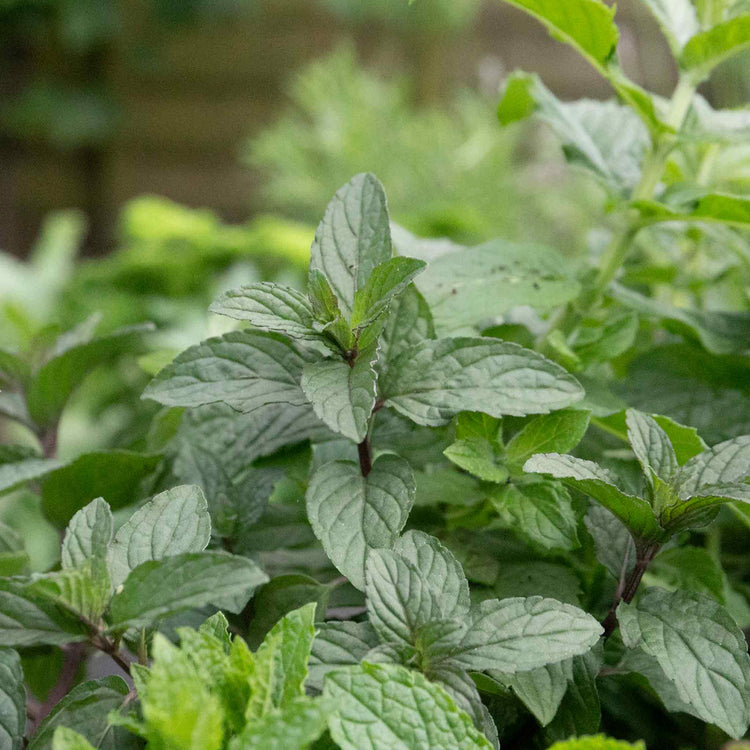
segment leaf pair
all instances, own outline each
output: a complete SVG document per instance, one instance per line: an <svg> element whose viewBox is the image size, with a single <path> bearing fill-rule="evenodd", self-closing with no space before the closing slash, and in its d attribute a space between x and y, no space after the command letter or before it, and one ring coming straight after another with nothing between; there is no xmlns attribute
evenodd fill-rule
<svg viewBox="0 0 750 750"><path fill-rule="evenodd" d="M391 550L372 550L367 557L365 590L371 625L327 623L313 646L312 670L316 679L339 666L361 660L399 663L419 668L430 679L442 685L461 708L473 716L476 724L486 729L490 727L476 689L466 670L496 669L508 673L521 672L557 662L588 651L598 640L602 628L592 617L576 607L540 597L487 600L472 608L466 579L460 565L453 555L434 538L418 531L410 531L398 539Z"/></svg>
<svg viewBox="0 0 750 750"><path fill-rule="evenodd" d="M661 543L680 530L705 524L714 517L720 505L732 501L750 502L750 484L746 481L748 474L749 438L745 436L728 441L700 452L700 442L691 449L689 459L681 466L678 461L675 446L666 430L670 430L677 440L685 434L686 429L667 420L664 427L651 417L630 409L626 416L628 440L642 468L644 492L642 496L633 495L618 488L610 473L593 462L555 453L539 454L528 460L524 467L525 471L550 475L594 498L625 524L637 542Z"/></svg>
<svg viewBox="0 0 750 750"><path fill-rule="evenodd" d="M106 627L117 636L130 628L148 627L165 616L211 603L230 608L241 607L255 589L267 580L265 574L248 559L205 549L210 539L210 522L205 499L197 487L178 487L156 497L133 515L113 536L111 510L102 499L95 500L75 515L69 526L63 543L61 571L24 579L0 579L0 644L11 646L38 644L58 644L85 639ZM100 623L106 612L107 625Z"/></svg>

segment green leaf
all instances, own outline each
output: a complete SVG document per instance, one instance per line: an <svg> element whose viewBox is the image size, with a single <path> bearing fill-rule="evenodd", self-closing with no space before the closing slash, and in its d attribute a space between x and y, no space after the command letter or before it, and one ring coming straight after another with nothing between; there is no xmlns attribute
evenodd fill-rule
<svg viewBox="0 0 750 750"><path fill-rule="evenodd" d="M486 738L474 726L470 717L459 709L443 688L427 680L423 675L397 665L373 664L363 665L329 673L324 684L324 695L337 709L328 721L333 740L344 750L384 750L388 748L415 748L420 747L449 750L463 750L492 747Z"/></svg>
<svg viewBox="0 0 750 750"><path fill-rule="evenodd" d="M597 503L591 503L584 522L588 531L594 539L597 559L618 581L623 570L628 571L636 562L636 553L634 541L626 526L613 514L605 508Z"/></svg>
<svg viewBox="0 0 750 750"><path fill-rule="evenodd" d="M707 77L713 67L728 58L740 52L750 44L750 13L744 13L721 23L695 35L685 44L679 59L680 66L684 69L690 71L696 76L702 78Z"/></svg>
<svg viewBox="0 0 750 750"><path fill-rule="evenodd" d="M186 553L195 553L203 551L210 541L211 527L206 500L198 486L185 485L160 493L136 512L119 529L109 549L107 559L112 588L116 589L128 576L130 572L144 562L158 560Z"/></svg>
<svg viewBox="0 0 750 750"><path fill-rule="evenodd" d="M604 322L594 319L584 319L575 335L575 339L572 343L574 357L578 359L583 367L596 363L609 361L628 351L634 343L638 330L638 316L633 312L624 312L620 314L608 314Z"/></svg>
<svg viewBox="0 0 750 750"><path fill-rule="evenodd" d="M624 523L634 536L641 539L661 539L664 533L660 527L649 504L641 498L619 490L608 472L593 462L566 455L551 453L535 455L524 464L524 471L546 474L562 480L566 484L579 490L595 499Z"/></svg>
<svg viewBox="0 0 750 750"><path fill-rule="evenodd" d="M436 538L417 530L411 530L398 538L394 546L394 552L415 566L423 576L425 585L441 614L441 618L463 618L469 611L470 601L468 584L461 565L452 552L439 542Z"/></svg>
<svg viewBox="0 0 750 750"><path fill-rule="evenodd" d="M389 260L392 255L389 221L385 193L382 186L375 176L368 172L356 176L338 191L327 207L324 218L317 229L311 251L310 269L321 271L329 282L338 300L340 309L345 316L349 316L353 309L356 291L365 286L374 268Z"/></svg>
<svg viewBox="0 0 750 750"><path fill-rule="evenodd" d="M593 617L577 607L551 599L533 596L526 598L514 598L484 601L473 611L471 625L456 650L455 658L464 668L477 670L492 669L508 673L528 670L567 659L586 652L598 641L603 629Z"/></svg>
<svg viewBox="0 0 750 750"><path fill-rule="evenodd" d="M48 358L34 374L26 395L29 414L38 425L51 425L58 419L68 399L73 392L94 368L111 363L114 359L123 355L136 355L145 352L145 335L155 329L150 323L123 328L96 338L63 335Z"/></svg>
<svg viewBox="0 0 750 750"><path fill-rule="evenodd" d="M265 750L307 750L326 729L330 707L324 700L313 700L302 697L289 702L283 710L266 714L260 718L249 721L241 734L230 741L228 750L255 750L261 748Z"/></svg>
<svg viewBox="0 0 750 750"><path fill-rule="evenodd" d="M489 673L491 677L513 691L519 699L538 720L541 725L545 726L553 720L568 688L569 679L572 674L572 660L567 660L562 662L551 664L534 669L513 674L506 674L492 670Z"/></svg>
<svg viewBox="0 0 750 750"><path fill-rule="evenodd" d="M261 587L254 597L254 615L247 633L247 639L250 644L260 641L279 619L289 612L311 601L316 605L316 620L320 621L324 619L331 588L306 575L299 574L277 575L268 583Z"/></svg>
<svg viewBox="0 0 750 750"><path fill-rule="evenodd" d="M590 416L590 412L578 410L562 410L546 415L542 415L529 421L506 445L506 455L508 462L522 466L524 462L534 454L546 452L568 453L581 441L588 427Z"/></svg>
<svg viewBox="0 0 750 750"><path fill-rule="evenodd" d="M401 295L416 276L424 270L427 264L422 260L404 257L394 257L375 267L364 286L356 291L351 318L351 325L354 329L363 328L380 316L389 308L391 301Z"/></svg>
<svg viewBox="0 0 750 750"><path fill-rule="evenodd" d="M338 301L327 279L323 273L316 269L310 269L308 277L308 293L313 312L318 321L329 322L341 317L341 313L338 305Z"/></svg>
<svg viewBox="0 0 750 750"><path fill-rule="evenodd" d="M272 403L305 404L306 399L299 385L303 366L318 359L317 355L302 349L278 334L255 331L235 331L216 338L212 338L186 350L158 374L145 390L143 396L169 406L197 406L222 402L239 411L247 413Z"/></svg>
<svg viewBox="0 0 750 750"><path fill-rule="evenodd" d="M97 623L105 610L110 597L109 581L104 560L91 558L79 566L33 578L26 590L31 594L48 599L82 617L89 623Z"/></svg>
<svg viewBox="0 0 750 750"><path fill-rule="evenodd" d="M25 733L26 719L26 695L24 683L24 677L20 658L17 652L9 649L0 649L0 746L9 750L20 750Z"/></svg>
<svg viewBox="0 0 750 750"><path fill-rule="evenodd" d="M292 288L269 282L259 282L228 291L221 295L209 308L211 312L244 321L254 328L281 333L297 339L319 339L319 335L313 330L314 314L310 302L304 294Z"/></svg>
<svg viewBox="0 0 750 750"><path fill-rule="evenodd" d="M700 491L705 486L730 483L743 480L750 475L750 435L744 435L737 438L720 443L700 453L689 460L680 470L675 479L675 484L681 496L685 498Z"/></svg>
<svg viewBox="0 0 750 750"><path fill-rule="evenodd" d="M743 228L750 226L750 199L740 196L726 193L708 192L697 196L691 195L689 199L674 205L668 205L652 200L634 201L632 205L639 210L643 219L649 223L670 222L685 222L718 223ZM721 321L721 315L717 314L713 316L705 314L710 322L714 318ZM728 319L732 318L731 314L725 313Z"/></svg>
<svg viewBox="0 0 750 750"><path fill-rule="evenodd" d="M654 583L670 590L677 589L709 596L726 606L726 578L718 562L708 550L696 547L687 546L670 548L661 552L650 565L646 575L648 583Z"/></svg>
<svg viewBox="0 0 750 750"><path fill-rule="evenodd" d="M666 507L661 515L661 524L672 533L692 526L697 527L702 526L714 519L720 505L736 500L741 502L750 503L750 482L744 483L725 483L713 485L705 485L685 500L679 501Z"/></svg>
<svg viewBox="0 0 750 750"><path fill-rule="evenodd" d="M321 683L324 676L330 671L357 664L363 659L370 650L380 645L379 636L369 621L360 622L344 621L342 622L329 622L320 624L312 648L309 664L310 682L316 684Z"/></svg>
<svg viewBox="0 0 750 750"><path fill-rule="evenodd" d="M527 560L522 562L503 562L493 585L494 594L500 599L512 597L526 597L538 595L555 599L564 603L579 606L581 597L581 581L570 566L542 560Z"/></svg>
<svg viewBox="0 0 750 750"><path fill-rule="evenodd" d="M671 482L679 468L675 452L667 434L653 418L634 409L629 409L626 413L627 434L631 446L646 476L650 480L652 471L665 482Z"/></svg>
<svg viewBox="0 0 750 750"><path fill-rule="evenodd" d="M84 640L88 638L88 629L79 619L53 602L34 594L26 583L18 579L0 579L0 647L23 647L47 644L55 645Z"/></svg>
<svg viewBox="0 0 750 750"><path fill-rule="evenodd" d="M590 736L584 737L557 742L550 746L547 750L646 750L645 744L641 742L633 744L624 741L607 738L603 735Z"/></svg>
<svg viewBox="0 0 750 750"><path fill-rule="evenodd" d="M250 676L250 700L246 709L246 715L248 719L261 717L275 710L286 708L296 699L305 695L304 687L308 670L307 665L315 633L315 603L309 603L285 615L269 632L255 654L253 670Z"/></svg>
<svg viewBox="0 0 750 750"><path fill-rule="evenodd" d="M490 499L500 518L501 524L533 542L547 549L558 549L571 550L579 546L577 530L578 526L578 519L573 509L569 494L564 488L549 482L535 482L531 483L505 485L490 493Z"/></svg>
<svg viewBox="0 0 750 750"><path fill-rule="evenodd" d="M556 715L544 732L545 740L552 741L574 736L581 736L598 730L601 722L601 708L596 683L596 679L602 666L601 650L596 648L586 654L571 660L571 669L568 687Z"/></svg>
<svg viewBox="0 0 750 750"><path fill-rule="evenodd" d="M627 306L641 313L664 321L667 328L691 339L696 339L710 352L717 354L741 353L747 348L747 332L750 325L750 312L730 312L695 310L676 308L646 297L614 283L611 290L614 297Z"/></svg>
<svg viewBox="0 0 750 750"><path fill-rule="evenodd" d="M681 592L669 592L659 589L647 589L634 604L621 604L617 611L624 643L631 648L639 647L656 658L666 677L674 683L682 700L690 704L704 721L717 725L734 738L741 738L747 730L750 711L750 660L744 635L727 612L714 600Z"/></svg>
<svg viewBox="0 0 750 750"><path fill-rule="evenodd" d="M18 532L9 526L0 522L0 577L9 577L17 575L22 575L28 572L30 560L25 548L24 541Z"/></svg>
<svg viewBox="0 0 750 750"><path fill-rule="evenodd" d="M521 416L534 413L544 413L570 405L583 398L583 389L577 381L562 368L538 354L513 343L481 338L451 338L434 341L430 340L405 351L394 361L380 385L387 404L419 424L433 427L445 424L459 411L481 411L497 418L505 414Z"/></svg>
<svg viewBox="0 0 750 750"><path fill-rule="evenodd" d="M428 569L421 569L415 562L389 550L375 549L368 556L366 566L366 592L371 623L386 642L408 646L416 646L418 630L429 623L455 616L465 615L468 611L468 585L465 580L456 581L455 570L446 571L447 556L433 555L432 559L438 566L434 578L430 578ZM448 600L444 607L440 597L440 582L446 583ZM466 601L456 602L457 593ZM454 591L449 590L452 584Z"/></svg>
<svg viewBox="0 0 750 750"><path fill-rule="evenodd" d="M541 245L517 244L502 240L493 240L479 246L459 249L441 256L432 262L415 283L429 304L438 331L445 334L470 326L477 326L481 321L495 318L520 305L529 305L540 311L548 310L572 300L578 295L580 288L563 257L551 249Z"/></svg>
<svg viewBox="0 0 750 750"><path fill-rule="evenodd" d="M456 440L442 452L454 464L485 481L504 482L509 477L502 445L502 437L501 420L481 413L465 412L459 414L456 419Z"/></svg>
<svg viewBox="0 0 750 750"><path fill-rule="evenodd" d="M127 627L148 627L160 618L191 608L204 606L223 597L247 597L268 579L259 567L249 559L216 551L197 553L187 553L162 559L144 562L132 570L110 603L110 611L113 629L123 630Z"/></svg>
<svg viewBox="0 0 750 750"><path fill-rule="evenodd" d="M688 40L700 30L698 19L695 8L689 0L643 0L659 24L668 42L673 53L677 56Z"/></svg>
<svg viewBox="0 0 750 750"><path fill-rule="evenodd" d="M567 0L563 3L556 0L506 0L511 4L525 11L542 22L554 38L571 45L587 58L599 66L605 66L615 53L618 37L618 31L613 19L615 11L599 0Z"/></svg>
<svg viewBox="0 0 750 750"><path fill-rule="evenodd" d="M370 416L376 400L376 375L372 364L377 352L370 350L360 353L351 366L340 358L326 359L306 364L302 374L301 386L305 394L310 401L317 416L332 430L358 443L363 441L368 431Z"/></svg>
<svg viewBox="0 0 750 750"><path fill-rule="evenodd" d="M650 137L647 129L633 110L614 101L603 102L588 100L566 103L559 100L549 91L535 74L516 72L509 80L498 110L501 123L506 124L535 113L551 127L562 143L567 162L584 169L620 196L628 196L639 182L643 158L650 147ZM554 3L562 8L568 5ZM595 4L604 7L598 0Z"/></svg>
<svg viewBox="0 0 750 750"><path fill-rule="evenodd" d="M38 457L31 457L27 451L17 453L6 450L0 453L0 493L8 492L27 482L38 479L63 466L62 462L57 460Z"/></svg>
<svg viewBox="0 0 750 750"><path fill-rule="evenodd" d="M87 739L77 732L64 726L59 726L54 730L52 745L52 750L97 750L90 744Z"/></svg>
<svg viewBox="0 0 750 750"><path fill-rule="evenodd" d="M435 338L434 322L429 306L424 298L413 283L406 288L402 294L391 301L389 314L386 320L381 336L381 372L385 371L390 363L403 351L427 339Z"/></svg>
<svg viewBox="0 0 750 750"><path fill-rule="evenodd" d="M112 509L117 510L131 503L138 496L141 480L151 474L162 460L160 455L141 453L125 450L112 450L84 454L47 475L42 484L42 501L45 514L50 521L63 529L76 513L97 497L104 497Z"/></svg>
<svg viewBox="0 0 750 750"><path fill-rule="evenodd" d="M62 569L78 567L93 558L106 560L107 550L113 536L113 518L108 504L101 498L97 498L75 514L71 520L66 530L62 546Z"/></svg>
<svg viewBox="0 0 750 750"><path fill-rule="evenodd" d="M708 447L699 435L697 430L693 427L683 425L667 417L660 415L651 415L657 423L667 435L674 449L678 463L681 466L696 455L704 451Z"/></svg>
<svg viewBox="0 0 750 750"><path fill-rule="evenodd" d="M4 349L0 349L0 386L9 386L12 388L15 386L25 386L30 378L30 368L26 361L17 353Z"/></svg>
<svg viewBox="0 0 750 750"><path fill-rule="evenodd" d="M113 730L109 728L108 713L117 709L122 705L129 690L127 684L119 677L112 676L97 680L91 680L78 685L62 698L42 722L28 745L29 750L53 750L53 738L58 727L63 726L73 730L101 748L127 747L128 743L118 744L112 736Z"/></svg>
<svg viewBox="0 0 750 750"><path fill-rule="evenodd" d="M416 488L409 464L395 455L383 455L374 462L372 469L366 478L361 475L359 466L351 462L337 461L324 465L313 474L306 494L308 515L312 528L329 557L343 575L347 576L355 587L363 591L365 584L364 566L368 551L377 548L390 548L404 525L412 506Z"/></svg>

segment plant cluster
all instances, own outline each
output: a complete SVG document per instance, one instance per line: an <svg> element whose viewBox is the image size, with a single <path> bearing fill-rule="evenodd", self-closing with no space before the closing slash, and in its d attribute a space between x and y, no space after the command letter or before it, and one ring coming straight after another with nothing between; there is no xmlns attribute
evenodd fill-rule
<svg viewBox="0 0 750 750"><path fill-rule="evenodd" d="M683 72L671 103L662 102L626 79L616 62L614 12L598 0L513 0L578 49L611 81L623 102L560 103L534 77L515 75L499 106L504 123L538 112L563 138L566 157L598 178L612 194L612 219L594 265L578 269L549 247L495 240L473 247L418 237L391 223L383 187L371 173L358 174L337 191L314 235L306 291L272 281L254 281L222 293L210 309L240 326L188 348L156 374L142 395L160 406L141 445L61 459L57 454L58 427L74 391L93 368L148 349L150 330L142 325L97 335L92 320L60 335L41 333L25 351L0 350L2 413L37 439L0 450L0 492L23 490L63 536L58 565L30 565L31 538L0 524L0 739L8 748L83 750L92 747L216 750L251 748L551 748L555 750L718 749L747 735L750 713L748 538L750 525L750 450L747 204L733 162L745 112L714 112L694 91L713 65L747 45L749 16L738 3L647 2L666 31Z"/></svg>

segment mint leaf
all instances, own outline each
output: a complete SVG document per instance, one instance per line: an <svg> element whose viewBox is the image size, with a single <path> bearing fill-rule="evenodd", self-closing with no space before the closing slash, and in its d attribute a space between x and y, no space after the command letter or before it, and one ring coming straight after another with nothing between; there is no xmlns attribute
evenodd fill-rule
<svg viewBox="0 0 750 750"><path fill-rule="evenodd" d="M428 303L413 284L407 287L401 295L393 299L390 304L390 311L381 334L381 372L385 372L390 363L404 350L419 343L424 340L434 338L435 334L433 318Z"/></svg>
<svg viewBox="0 0 750 750"><path fill-rule="evenodd" d="M0 577L8 577L27 573L29 567L30 559L26 551L23 540L19 533L12 528L0 522Z"/></svg>
<svg viewBox="0 0 750 750"><path fill-rule="evenodd" d="M329 282L338 300L340 309L346 317L352 314L356 291L364 287L374 268L390 259L392 255L389 221L385 194L382 186L375 176L368 172L356 176L340 189L328 205L323 219L317 229L311 251L310 269L321 271Z"/></svg>
<svg viewBox="0 0 750 750"><path fill-rule="evenodd" d="M324 685L324 695L337 708L328 721L332 738L344 750L384 750L388 748L408 748L425 747L448 750L472 750L492 747L486 738L474 726L470 717L459 709L443 688L427 680L423 675L397 665L365 664L327 674Z"/></svg>
<svg viewBox="0 0 750 750"><path fill-rule="evenodd" d="M48 599L75 614L82 617L89 623L97 623L104 612L110 597L109 580L103 558L91 558L79 566L33 578L27 589L30 594Z"/></svg>
<svg viewBox="0 0 750 750"><path fill-rule="evenodd" d="M244 321L254 328L285 334L292 338L317 340L319 336L313 329L314 313L310 302L304 294L292 288L269 282L259 282L225 292L209 308L211 312Z"/></svg>
<svg viewBox="0 0 750 750"><path fill-rule="evenodd" d="M646 476L650 480L652 470L664 482L671 482L678 468L677 457L668 436L658 423L652 418L636 410L630 409L626 413L626 419L628 438L632 448Z"/></svg>
<svg viewBox="0 0 750 750"><path fill-rule="evenodd" d="M134 513L128 521L120 527L109 549L107 559L112 588L116 589L128 576L131 571L144 562L158 560L190 552L202 552L210 542L211 526L205 498L199 487L187 485L174 488L156 495L150 502Z"/></svg>
<svg viewBox="0 0 750 750"><path fill-rule="evenodd" d="M62 569L78 567L92 558L104 560L113 535L113 518L108 504L101 498L97 498L75 514L71 520L66 530L62 546Z"/></svg>
<svg viewBox="0 0 750 750"><path fill-rule="evenodd" d="M572 669L571 660L566 660L561 662L547 665L531 670L518 672L514 674L506 674L492 670L488 674L506 687L511 689L521 701L537 719L542 726L549 724L554 718L568 688L569 680L572 675Z"/></svg>
<svg viewBox="0 0 750 750"><path fill-rule="evenodd" d="M629 571L636 562L636 553L634 541L626 526L611 512L597 503L592 502L584 519L584 523L595 544L597 560L605 566L615 579L619 580L623 570Z"/></svg>
<svg viewBox="0 0 750 750"><path fill-rule="evenodd" d="M327 279L323 273L316 269L310 269L308 276L308 293L314 316L320 322L328 323L342 316L339 308L338 301Z"/></svg>
<svg viewBox="0 0 750 750"><path fill-rule="evenodd" d="M9 649L0 649L0 745L8 750L20 750L24 738L26 722L26 694L24 684L24 677L20 658L17 652Z"/></svg>
<svg viewBox="0 0 750 750"><path fill-rule="evenodd" d="M477 670L490 669L511 673L528 670L567 659L586 652L598 641L603 629L593 617L577 607L537 596L484 601L472 611L471 625L458 646L454 657L464 668Z"/></svg>
<svg viewBox="0 0 750 750"><path fill-rule="evenodd" d="M731 617L718 603L705 597L679 592L668 592L658 589L648 589L635 604L621 604L617 611L624 643L631 648L639 647L657 660L664 673L675 685L682 700L690 704L704 721L717 725L734 738L741 738L747 730L750 711L750 658L744 636Z"/></svg>
<svg viewBox="0 0 750 750"><path fill-rule="evenodd" d="M273 403L303 404L307 402L299 384L303 366L318 359L315 355L300 348L279 334L254 331L236 331L208 340L186 350L158 374L145 390L143 396L169 406L195 406L223 402L241 412L249 412Z"/></svg>
<svg viewBox="0 0 750 750"><path fill-rule="evenodd" d="M573 509L569 494L563 487L549 482L532 482L528 483L504 485L491 492L490 499L500 518L500 522L504 527L509 528L532 542L548 549L560 549L571 550L579 546L577 530L578 526L578 519Z"/></svg>
<svg viewBox="0 0 750 750"><path fill-rule="evenodd" d="M547 750L646 750L644 743L640 742L633 744L623 741L608 738L603 735L589 736L557 742L550 746Z"/></svg>
<svg viewBox="0 0 750 750"><path fill-rule="evenodd" d="M69 336L70 332L59 339L56 346L47 359L36 371L26 392L26 401L30 415L38 425L51 425L58 419L69 397L95 367L111 363L113 359L127 354L136 355L145 352L145 335L155 329L150 323L123 328L96 338L91 338L89 330L82 336Z"/></svg>
<svg viewBox="0 0 750 750"><path fill-rule="evenodd" d="M555 251L542 245L518 244L502 240L493 240L475 247L464 248L445 254L431 262L427 269L417 280L416 285L427 300L439 332L448 333L470 326L477 326L481 321L495 318L520 305L530 305L541 311L564 304L577 296L580 288L564 259Z"/></svg>
<svg viewBox="0 0 750 750"><path fill-rule="evenodd" d="M53 735L52 750L97 750L88 741L86 738L73 730L63 726L58 726Z"/></svg>
<svg viewBox="0 0 750 750"><path fill-rule="evenodd" d="M744 13L694 35L685 45L679 59L679 63L682 68L689 71L702 78L707 77L712 68L724 60L740 52L750 44L750 13Z"/></svg>
<svg viewBox="0 0 750 750"><path fill-rule="evenodd" d="M364 565L369 550L377 548L390 548L404 525L411 509L416 488L411 470L407 462L393 455L384 455L377 459L367 477L362 477L359 467L354 463L337 461L324 465L312 475L306 495L308 515L312 528L329 557L343 575L347 576L354 586L363 591L365 584Z"/></svg>
<svg viewBox="0 0 750 750"><path fill-rule="evenodd" d="M18 579L0 579L0 646L19 647L42 645L56 645L88 639L88 629L79 619L53 602L31 592L28 584Z"/></svg>
<svg viewBox="0 0 750 750"><path fill-rule="evenodd" d="M374 321L386 312L390 305L391 301L404 292L406 288L416 276L426 268L426 263L422 260L404 257L396 257L388 260L374 268L364 287L358 289L355 294L354 303L351 316L351 325L353 329L361 329Z"/></svg>
<svg viewBox="0 0 750 750"><path fill-rule="evenodd" d="M484 481L500 483L508 480L509 472L502 457L497 455L499 451L488 441L480 439L458 439L445 449L444 454L455 465Z"/></svg>
<svg viewBox="0 0 750 750"><path fill-rule="evenodd" d="M7 449L0 452L0 494L10 491L27 482L41 478L63 465L62 461L37 457L24 450L19 452L7 450L8 446L2 446Z"/></svg>
<svg viewBox="0 0 750 750"><path fill-rule="evenodd" d="M562 368L536 353L512 343L480 338L451 338L434 341L430 340L405 351L392 363L380 385L387 404L419 424L433 426L445 424L459 411L482 411L492 416L544 413L570 405L583 398L583 390L576 380Z"/></svg>
<svg viewBox="0 0 750 750"><path fill-rule="evenodd" d="M316 414L330 429L358 443L363 442L368 430L370 416L376 400L376 376L372 364L377 352L370 350L360 354L351 366L340 358L326 359L306 364L303 369L301 387L310 401Z"/></svg>
<svg viewBox="0 0 750 750"><path fill-rule="evenodd" d="M641 498L624 492L618 489L609 473L593 462L566 455L551 453L535 455L524 464L524 471L548 474L591 496L623 522L636 538L647 539L660 539L664 533L660 527L649 504Z"/></svg>
<svg viewBox="0 0 750 750"><path fill-rule="evenodd" d="M320 624L313 643L309 664L310 682L316 684L321 683L324 675L333 670L359 663L370 650L380 645L379 636L369 621L360 622L344 621L342 622L329 622Z"/></svg>
<svg viewBox="0 0 750 750"><path fill-rule="evenodd" d="M681 496L686 497L698 491L704 486L736 482L750 476L750 435L745 435L720 443L700 453L689 460L680 470L675 479L675 484Z"/></svg>
<svg viewBox="0 0 750 750"><path fill-rule="evenodd" d="M142 563L132 570L112 600L110 606L112 628L121 631L129 627L148 627L161 618L191 608L197 608L226 597L249 597L256 588L267 581L267 577L257 565L249 559L216 551L197 553L187 553Z"/></svg>
<svg viewBox="0 0 750 750"><path fill-rule="evenodd" d="M296 699L305 695L304 685L307 677L307 665L315 633L315 603L310 603L285 615L269 632L255 654L253 662L253 669L249 677L250 689L250 699L246 709L247 719L262 717L275 710L286 708Z"/></svg>
<svg viewBox="0 0 750 750"><path fill-rule="evenodd" d="M91 680L79 684L57 703L50 713L41 723L28 745L29 750L50 750L53 746L53 738L58 727L68 727L99 746L128 747L127 739L122 745L110 737L115 730L109 727L108 713L117 709L122 705L129 690L127 684L119 677L112 676L97 680Z"/></svg>
<svg viewBox="0 0 750 750"><path fill-rule="evenodd" d="M290 701L282 710L266 714L257 719L250 720L241 734L230 741L228 750L252 750L259 747L265 750L307 750L326 729L330 708L326 702L302 697Z"/></svg>
<svg viewBox="0 0 750 750"><path fill-rule="evenodd" d="M657 423L667 435L672 445L675 452L678 464L682 465L695 456L708 448L706 444L699 435L697 430L693 427L683 425L665 416L659 415L651 415Z"/></svg>
<svg viewBox="0 0 750 750"><path fill-rule="evenodd" d="M469 587L461 565L452 552L439 542L436 538L417 530L410 530L398 539L393 548L394 553L411 563L421 572L426 586L440 612L442 618L462 618L468 613L470 605Z"/></svg>
<svg viewBox="0 0 750 750"><path fill-rule="evenodd" d="M562 143L566 159L573 165L583 168L610 190L620 196L628 196L639 182L642 162L650 146L650 133L633 110L614 101L601 102L590 100L581 100L570 103L562 102L549 91L535 74L516 72L509 80L498 111L501 123L506 124L527 116L533 111L552 128ZM605 7L597 0L589 0L593 4ZM586 29L592 28L586 20Z"/></svg>
<svg viewBox="0 0 750 750"><path fill-rule="evenodd" d="M97 497L104 497L112 508L116 510L132 502L138 495L141 481L153 472L162 460L160 455L123 450L112 450L84 454L48 474L42 484L42 498L45 515L55 525L64 528L76 513Z"/></svg>
<svg viewBox="0 0 750 750"><path fill-rule="evenodd" d="M522 466L524 462L534 454L547 452L566 453L572 450L582 439L588 428L590 413L586 411L567 409L536 417L528 422L506 445L506 457L508 462Z"/></svg>
<svg viewBox="0 0 750 750"><path fill-rule="evenodd" d="M519 7L538 19L546 26L553 37L571 45L588 58L603 67L615 52L618 38L618 31L613 19L615 11L598 0L567 0L563 3L552 0L508 0L509 4Z"/></svg>

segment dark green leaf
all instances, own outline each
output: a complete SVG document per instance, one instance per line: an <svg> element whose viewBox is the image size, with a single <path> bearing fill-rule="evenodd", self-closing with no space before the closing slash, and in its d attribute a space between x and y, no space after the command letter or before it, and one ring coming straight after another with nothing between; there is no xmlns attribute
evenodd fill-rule
<svg viewBox="0 0 750 750"><path fill-rule="evenodd" d="M17 652L9 649L0 649L0 746L9 750L20 750L24 738L26 722L26 694L24 684L24 677L20 658Z"/></svg>

